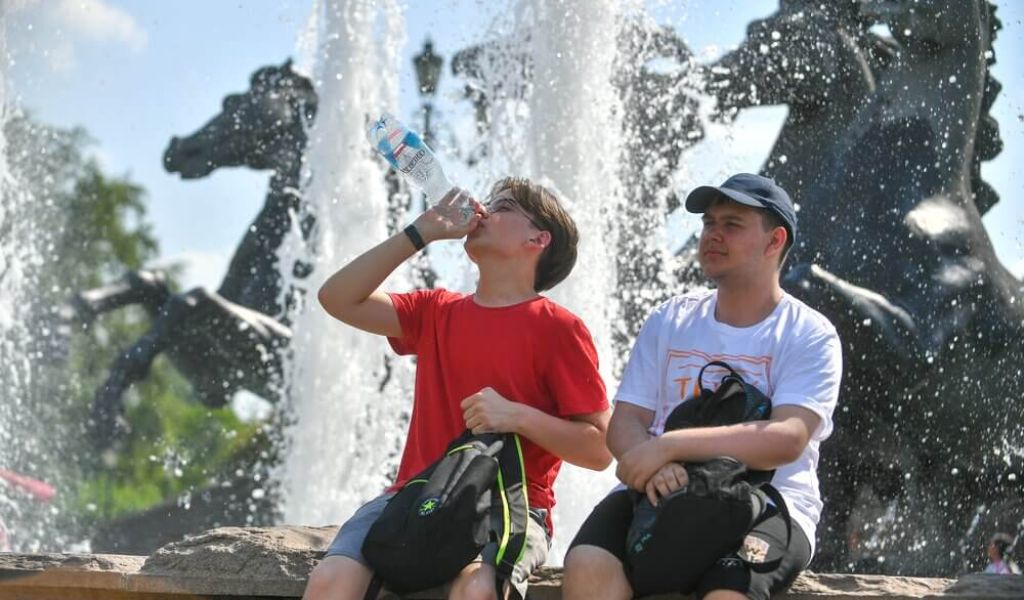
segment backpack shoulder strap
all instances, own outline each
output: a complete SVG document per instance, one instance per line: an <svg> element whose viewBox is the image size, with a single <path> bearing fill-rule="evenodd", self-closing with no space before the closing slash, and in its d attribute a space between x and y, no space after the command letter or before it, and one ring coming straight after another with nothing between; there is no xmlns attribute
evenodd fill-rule
<svg viewBox="0 0 1024 600"><path fill-rule="evenodd" d="M773 502L784 522L786 527L786 541L785 546L787 549L791 541L793 524L785 500L777 489L769 483L763 483L756 488L754 492L762 497L762 500L769 499ZM756 563L745 560L745 561L752 571L760 573L767 573L777 568L781 562L782 556Z"/></svg>
<svg viewBox="0 0 1024 600"><path fill-rule="evenodd" d="M525 469L521 440L517 434L506 434L506 440L498 459L499 467L496 485L497 510L501 513L491 521L497 525L495 533L498 544L495 564L499 581L499 593L503 582L510 579L516 565L522 559L526 546L526 534L530 516Z"/></svg>

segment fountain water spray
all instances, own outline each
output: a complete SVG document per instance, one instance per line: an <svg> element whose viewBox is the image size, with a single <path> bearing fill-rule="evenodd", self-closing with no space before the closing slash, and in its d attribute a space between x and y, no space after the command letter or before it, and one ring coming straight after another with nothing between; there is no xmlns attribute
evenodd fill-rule
<svg viewBox="0 0 1024 600"><path fill-rule="evenodd" d="M581 317L591 331L598 350L603 376L612 395L616 381L610 368L616 363L612 340L613 322L618 311L612 293L616 286L615 258L622 194L619 178L622 106L612 81L618 47L607 40L617 38L623 5L616 1L567 0L559 2L524 0L515 10L517 38L526 39L523 49L533 69L529 91L525 99L525 116L516 133L525 158L523 175L551 183L576 221L580 231L579 258L572 275L549 295ZM549 563L560 564L573 535L592 508L615 483L611 469L600 475L565 464L556 484L555 535Z"/></svg>
<svg viewBox="0 0 1024 600"><path fill-rule="evenodd" d="M616 297L616 253L624 194L620 177L623 129L621 92L613 85L619 46L607 40L617 39L628 7L610 0L598 2L521 0L509 11L504 41L489 50L492 54L480 64L490 112L489 130L480 141L489 149L464 179L479 192L504 175L528 176L554 188L577 222L582 238L574 274L550 293L553 299L581 316L593 334L611 396L617 383L613 369L620 358L612 341L619 312ZM358 505L380 492L390 481L402 447L411 399L411 362L391 359L391 381L379 391L386 348L382 340L331 321L311 299L310 289L306 305L296 317L293 365L286 385L296 424L290 431L290 448L281 473L286 495L283 514L288 522L320 523L344 521ZM390 3L380 10L364 2L336 2L317 7L320 17L317 83L321 109L307 156L312 177L303 191L319 222L310 249L293 245L281 264L290 264L298 253L318 267L310 280L314 286L342 264L384 237L386 194L383 184L384 165L370 158L363 134L365 116L392 105L398 87L393 77L401 20ZM584 518L616 481L611 469L599 474L565 465L556 485L555 544L548 562L560 565L567 545ZM451 281L472 282L471 266L461 254L453 259L464 272L446 278ZM370 34L374 18L387 25L375 36ZM390 281L387 289L402 289L403 281ZM663 246L660 235L650 243Z"/></svg>
<svg viewBox="0 0 1024 600"><path fill-rule="evenodd" d="M23 172L34 151L23 143L35 133L26 130L27 120L18 111L9 91L9 67L14 64L7 44L8 6L0 4L0 290L0 400L0 550L36 551L62 548L67 536L55 530L56 509L42 509L37 505L51 501L54 493L52 486L25 475L53 470L51 439L42 433L47 431L44 406L39 403L40 365L44 358L45 339L52 333L40 318L45 309L40 308L40 275L52 257L53 244L63 218L50 198L38 199ZM8 134L20 143L16 147L9 145Z"/></svg>
<svg viewBox="0 0 1024 600"><path fill-rule="evenodd" d="M306 287L306 300L293 317L292 361L285 383L295 425L289 428L286 455L278 476L283 484L283 514L288 523L340 523L365 501L382 491L396 472L412 397L411 371L404 361L385 361L388 352L385 340L336 322L326 315L314 298L317 286L332 272L386 236L387 191L384 183L385 163L372 157L365 136L369 116L397 103L398 53L404 42L404 21L396 3L390 1L332 0L314 5L317 56L314 77L319 99L318 116L312 128L306 157L309 174L302 191L318 223L306 246L297 230L281 249L282 264L292 264L296 258L311 262L315 269L308 278L291 284ZM398 280L387 283L390 289L406 287ZM303 216L296 214L296 229Z"/></svg>

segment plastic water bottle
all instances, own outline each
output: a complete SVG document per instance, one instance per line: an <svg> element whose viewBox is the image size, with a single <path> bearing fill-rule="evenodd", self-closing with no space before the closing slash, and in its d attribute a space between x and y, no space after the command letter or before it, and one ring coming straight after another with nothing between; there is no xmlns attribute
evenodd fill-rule
<svg viewBox="0 0 1024 600"><path fill-rule="evenodd" d="M433 152L421 138L391 114L385 113L368 129L368 137L375 150L382 156L410 183L424 192L430 204L436 204L455 186L447 177Z"/></svg>

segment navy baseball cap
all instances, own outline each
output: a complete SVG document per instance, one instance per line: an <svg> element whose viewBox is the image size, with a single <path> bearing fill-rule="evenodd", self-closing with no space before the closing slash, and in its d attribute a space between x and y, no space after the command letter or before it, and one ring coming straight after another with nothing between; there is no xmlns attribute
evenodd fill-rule
<svg viewBox="0 0 1024 600"><path fill-rule="evenodd" d="M691 191L686 199L685 206L690 213L704 213L713 201L723 196L740 204L771 211L782 220L789 234L789 244L795 242L797 230L797 218L794 204L787 192L772 180L761 175L746 173L741 173L732 176L719 186L701 186Z"/></svg>

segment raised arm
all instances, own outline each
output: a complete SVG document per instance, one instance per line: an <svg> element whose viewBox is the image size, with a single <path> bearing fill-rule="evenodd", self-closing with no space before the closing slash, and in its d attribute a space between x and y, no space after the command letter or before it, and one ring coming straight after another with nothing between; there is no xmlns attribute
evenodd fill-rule
<svg viewBox="0 0 1024 600"><path fill-rule="evenodd" d="M399 232L356 258L329 277L319 290L318 299L328 314L341 321L365 331L391 337L400 337L402 333L397 314L389 296L377 289L390 274L417 251L412 239L404 232ZM412 225L426 244L443 239L457 239L465 236L475 228L485 213L481 205L475 199L469 199L476 213L467 221L463 223L460 207L465 191L454 188L439 203L419 216Z"/></svg>

